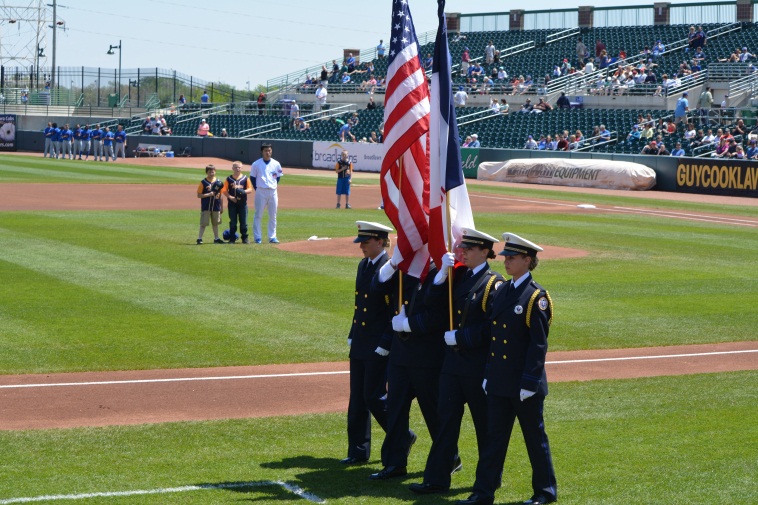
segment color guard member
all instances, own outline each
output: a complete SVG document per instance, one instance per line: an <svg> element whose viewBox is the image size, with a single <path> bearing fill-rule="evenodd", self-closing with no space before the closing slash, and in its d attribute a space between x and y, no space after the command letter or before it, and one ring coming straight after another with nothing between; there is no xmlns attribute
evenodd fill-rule
<svg viewBox="0 0 758 505"><path fill-rule="evenodd" d="M511 233L504 233L503 238L505 245L500 255L505 255L505 269L512 279L497 291L488 314L492 331L489 360L483 384L488 400L488 427L487 444L478 466L472 495L468 499L458 501L458 505L493 504L495 491L499 486L514 421L518 417L532 468L533 496L523 503L527 505L544 505L557 500L557 486L548 439L544 429L543 410L545 396L548 392L545 368L548 335L553 313L552 301L547 291L532 279L530 272L538 265L537 253L543 249L530 241Z"/></svg>
<svg viewBox="0 0 758 505"><path fill-rule="evenodd" d="M417 494L446 493L450 488L451 474L460 469L461 463L457 455L457 447L464 407L467 403L475 426L480 461L486 443L487 427L487 407L486 396L481 386L489 347L491 325L486 318L486 311L491 304L494 293L503 282L503 277L490 269L487 260L496 257L492 247L498 240L485 233L472 229L464 229L460 245L463 264L453 268L453 313L454 329L446 332L444 338L447 348L440 378L439 408L440 428L428 456L423 483L411 484L410 489ZM455 265L455 257L451 252L442 257L443 267L434 280L435 289L444 294L446 303L448 295L448 270Z"/></svg>
<svg viewBox="0 0 758 505"><path fill-rule="evenodd" d="M371 283L374 276L388 260L385 248L389 246L389 233L392 229L379 223L362 221L357 221L358 234L353 243L359 243L364 257L359 264L355 284L355 300L353 321L348 338L350 365L350 390L347 425L348 439L348 454L340 463L347 465L363 464L369 460L371 445L371 418L372 414L383 430L387 431L387 415L385 401L386 393L386 376L388 357L375 352L380 344L380 340L391 328L391 314L389 297L371 290Z"/></svg>

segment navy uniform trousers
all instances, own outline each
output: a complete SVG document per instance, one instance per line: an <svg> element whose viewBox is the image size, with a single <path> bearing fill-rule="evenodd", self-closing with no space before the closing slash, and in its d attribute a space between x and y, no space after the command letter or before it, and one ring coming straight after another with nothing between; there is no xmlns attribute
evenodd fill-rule
<svg viewBox="0 0 758 505"><path fill-rule="evenodd" d="M457 329L456 337L458 344L457 349L447 347L440 380L439 409L440 427L429 454L424 475L424 483L446 488L450 487L451 473L458 451L458 442L465 404L468 405L475 428L480 460L487 440L487 399L482 387L487 353L489 346L489 324L483 304L488 304L496 288L496 284L502 282L502 276L485 267L471 277L466 276L467 268L457 267L454 272L453 293L454 324ZM447 295L447 283L434 287Z"/></svg>
<svg viewBox="0 0 758 505"><path fill-rule="evenodd" d="M420 283L418 279L405 275L403 279L403 303L411 332L392 333L384 338L381 346L391 351L389 358L387 407L388 413L388 428L382 448L382 462L385 467L391 466L406 467L410 445L409 419L413 398L417 400L431 439L434 440L439 429L438 410L439 379L445 347L443 335L447 318L447 304L439 304L431 291L436 270L431 268L424 283ZM398 278L400 274L396 272L392 279L379 285L383 291L392 297L392 307L397 307Z"/></svg>

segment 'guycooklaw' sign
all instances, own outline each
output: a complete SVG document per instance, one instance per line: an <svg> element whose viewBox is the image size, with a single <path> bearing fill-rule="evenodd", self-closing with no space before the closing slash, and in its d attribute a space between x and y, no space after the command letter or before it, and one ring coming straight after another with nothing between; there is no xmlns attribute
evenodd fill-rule
<svg viewBox="0 0 758 505"><path fill-rule="evenodd" d="M679 158L677 166L676 177L677 191L693 193L748 197L758 197L758 162L754 161L732 160L701 160Z"/></svg>

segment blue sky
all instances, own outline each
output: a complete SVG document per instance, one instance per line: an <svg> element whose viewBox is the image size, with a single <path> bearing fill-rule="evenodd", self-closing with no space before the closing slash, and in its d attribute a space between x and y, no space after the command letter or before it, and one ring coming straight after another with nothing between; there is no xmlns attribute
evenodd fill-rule
<svg viewBox="0 0 758 505"><path fill-rule="evenodd" d="M157 67L171 69L209 81L222 81L243 89L265 83L268 79L341 56L343 48L366 48L375 46L380 38L388 39L391 9L391 0L204 0L134 0L110 3L75 0L59 0L58 16L65 21L66 30L58 32L57 65L64 67L93 67L114 68L118 67L118 56L107 56L108 46L122 40L122 65L124 69ZM495 0L448 0L445 11L467 13L509 11L517 2ZM422 32L436 29L436 0L409 0L417 31ZM599 6L652 5L652 1L589 0L581 3ZM544 0L526 7L536 9L567 8L566 0ZM51 53L51 37L48 37L48 57Z"/></svg>

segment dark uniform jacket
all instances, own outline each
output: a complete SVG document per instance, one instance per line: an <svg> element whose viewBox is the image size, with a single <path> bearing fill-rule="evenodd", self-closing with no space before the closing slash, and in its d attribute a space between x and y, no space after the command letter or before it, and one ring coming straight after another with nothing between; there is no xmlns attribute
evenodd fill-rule
<svg viewBox="0 0 758 505"><path fill-rule="evenodd" d="M380 346L390 351L390 363L402 366L412 366L420 368L441 368L445 350L444 333L448 328L448 306L447 297L442 298L437 291L433 289L433 282L437 270L432 266L423 284L416 278L403 273L403 302L411 331L399 333L392 331L391 320L389 330L383 337ZM400 271L385 283L378 282L378 274L374 279L374 288L382 293L390 296L391 317L398 314L398 291Z"/></svg>
<svg viewBox="0 0 758 505"><path fill-rule="evenodd" d="M456 334L457 347L446 346L446 355L441 373L446 373L470 377L483 377L489 347L491 322L486 318L487 309L491 304L496 290L503 281L502 275L489 269L488 264L471 278L466 278L468 269L462 265L454 269L453 276L453 315L454 329L458 330ZM436 292L444 294L444 303L448 303L448 279L443 284L434 287Z"/></svg>
<svg viewBox="0 0 758 505"><path fill-rule="evenodd" d="M492 331L489 358L486 374L487 381L487 393L508 397L519 397L521 388L547 396L548 390L544 365L547 351L547 340L553 312L552 302L547 291L529 276L515 289L510 286L511 281L507 281L496 293L489 313L489 317Z"/></svg>
<svg viewBox="0 0 758 505"><path fill-rule="evenodd" d="M353 321L348 338L352 340L349 358L353 359L374 360L384 359L374 351L380 344L380 339L386 332L391 331L391 319L390 300L389 296L371 289L372 278L388 260L386 252L373 265L367 257L360 261L356 278L355 291L355 301Z"/></svg>

